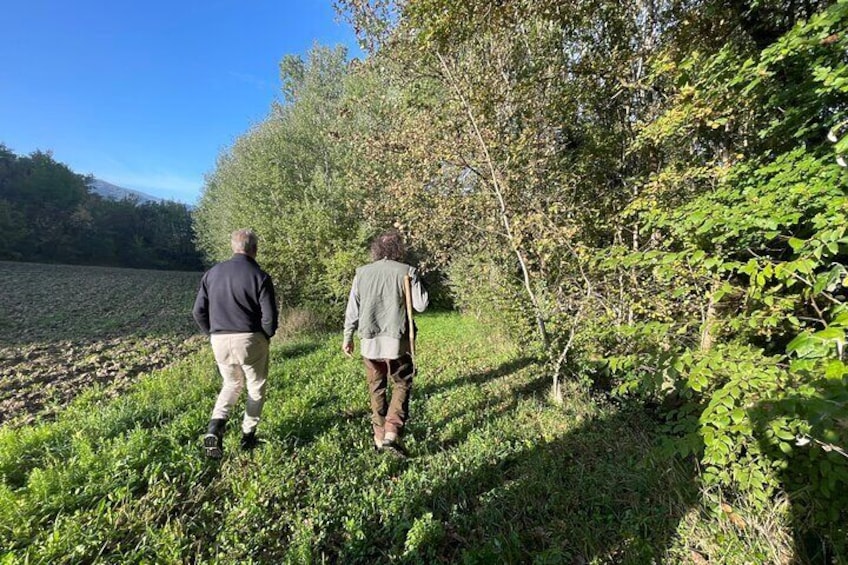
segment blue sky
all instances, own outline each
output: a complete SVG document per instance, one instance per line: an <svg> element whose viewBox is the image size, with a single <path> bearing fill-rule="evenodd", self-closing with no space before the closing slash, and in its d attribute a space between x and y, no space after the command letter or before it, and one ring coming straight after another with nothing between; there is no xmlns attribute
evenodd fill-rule
<svg viewBox="0 0 848 565"><path fill-rule="evenodd" d="M4 3L0 25L0 141L17 154L27 154L37 149L53 151L54 158L81 174L92 174L113 184L192 204L199 196L205 174L213 170L217 156L253 124L262 120L279 91L278 63L285 54L306 54L315 43L347 46L351 56L360 56L351 27L337 16L330 0L166 1L12 0Z"/></svg>

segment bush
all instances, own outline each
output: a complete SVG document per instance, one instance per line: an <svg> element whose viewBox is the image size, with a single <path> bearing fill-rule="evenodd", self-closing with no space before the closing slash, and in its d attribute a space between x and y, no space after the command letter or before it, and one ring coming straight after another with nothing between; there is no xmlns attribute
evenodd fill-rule
<svg viewBox="0 0 848 565"><path fill-rule="evenodd" d="M528 341L533 332L532 315L526 305L516 270L508 267L508 260L502 256L494 257L479 253L460 254L453 260L447 272L455 306L461 311L472 315L499 331L516 337L520 341Z"/></svg>
<svg viewBox="0 0 848 565"><path fill-rule="evenodd" d="M301 336L314 334L326 331L334 327L333 322L327 311L323 312L311 307L287 307L280 310L278 331L275 337L281 341L288 341ZM342 323L336 320L335 327L340 328Z"/></svg>

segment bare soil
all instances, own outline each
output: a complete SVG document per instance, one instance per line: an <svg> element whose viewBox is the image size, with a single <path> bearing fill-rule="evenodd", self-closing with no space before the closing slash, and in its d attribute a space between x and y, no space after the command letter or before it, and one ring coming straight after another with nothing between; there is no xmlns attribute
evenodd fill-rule
<svg viewBox="0 0 848 565"><path fill-rule="evenodd" d="M205 341L191 320L190 311L201 273L195 273L24 263L0 262L0 425L17 426L48 417L81 393L96 385L104 387L107 395L117 395L142 374L164 367L201 347Z"/></svg>

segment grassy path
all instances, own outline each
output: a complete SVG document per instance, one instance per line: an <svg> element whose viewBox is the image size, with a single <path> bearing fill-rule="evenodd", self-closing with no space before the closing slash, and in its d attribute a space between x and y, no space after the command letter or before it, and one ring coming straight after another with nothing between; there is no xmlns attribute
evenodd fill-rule
<svg viewBox="0 0 848 565"><path fill-rule="evenodd" d="M441 314L422 317L419 364L406 443L412 457L404 462L371 450L367 394L361 365L340 355L337 335L273 346L271 384L260 432L266 443L250 454L238 451L238 426L230 426L225 442L225 457L220 464L203 459L198 442L219 384L210 352L206 350L145 378L116 400L92 390L59 414L56 422L0 430L0 563L159 562L435 562L644 563L652 560L683 561L689 551L679 538L698 491L682 466L662 457L643 417L596 404L579 395L568 397L564 406L552 406L546 399L548 383L533 360L489 335L486 328L456 315Z"/></svg>

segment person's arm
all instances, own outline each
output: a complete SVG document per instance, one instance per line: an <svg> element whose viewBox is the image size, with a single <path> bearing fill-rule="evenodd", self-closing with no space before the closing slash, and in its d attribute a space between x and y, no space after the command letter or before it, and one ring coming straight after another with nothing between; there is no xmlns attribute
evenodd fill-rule
<svg viewBox="0 0 848 565"><path fill-rule="evenodd" d="M412 303L415 310L419 312L424 312L429 304L429 298L428 293L418 275L417 269L411 266L409 272L412 294Z"/></svg>
<svg viewBox="0 0 848 565"><path fill-rule="evenodd" d="M273 282L270 276L266 274L262 284L260 288L259 301L261 312L261 323L264 332L269 339L275 334L278 327L278 312Z"/></svg>
<svg viewBox="0 0 848 565"><path fill-rule="evenodd" d="M359 299L357 287L358 287L358 277L355 275L346 308L344 326L344 334L342 348L345 354L349 356L353 353L353 335L358 327L359 317Z"/></svg>
<svg viewBox="0 0 848 565"><path fill-rule="evenodd" d="M209 303L207 285L207 274L203 275L193 309L192 314L199 328L206 334L210 334L209 307Z"/></svg>

